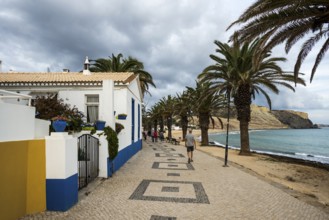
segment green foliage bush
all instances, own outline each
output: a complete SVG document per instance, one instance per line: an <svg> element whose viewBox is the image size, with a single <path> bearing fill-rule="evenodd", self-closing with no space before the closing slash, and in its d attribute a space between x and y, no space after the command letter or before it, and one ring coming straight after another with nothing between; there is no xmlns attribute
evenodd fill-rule
<svg viewBox="0 0 329 220"><path fill-rule="evenodd" d="M123 128L124 130L124 126L120 123L117 123L116 121L115 126L115 130L118 135L120 133Z"/></svg>
<svg viewBox="0 0 329 220"><path fill-rule="evenodd" d="M110 127L108 126L104 128L104 133L105 133L108 144L109 159L110 158L112 160L117 156L118 152L119 145L118 142L117 133Z"/></svg>
<svg viewBox="0 0 329 220"><path fill-rule="evenodd" d="M112 160L117 156L118 152L119 145L118 141L117 134L111 127L107 126L103 129L105 130L101 133L97 134L98 136L105 135L106 139L108 143L108 148L109 158ZM96 133L96 129L93 129L91 132L91 134L95 134Z"/></svg>
<svg viewBox="0 0 329 220"><path fill-rule="evenodd" d="M49 120L57 116L62 116L68 118L67 122L68 126L67 125L66 131L70 131L77 132L81 131L81 126L83 122L82 119L84 116L82 112L78 110L78 108L74 106L75 107L71 108L70 105L63 102L63 99L58 99L57 95L55 94L49 94L46 96L38 96L34 101L33 105L34 107L35 105L37 114L36 113L36 118L42 119ZM50 125L51 129L53 128Z"/></svg>

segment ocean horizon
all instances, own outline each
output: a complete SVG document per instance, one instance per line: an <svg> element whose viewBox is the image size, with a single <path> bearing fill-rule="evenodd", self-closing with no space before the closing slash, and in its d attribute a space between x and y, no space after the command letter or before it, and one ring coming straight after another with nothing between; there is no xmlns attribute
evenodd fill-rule
<svg viewBox="0 0 329 220"><path fill-rule="evenodd" d="M328 140L329 134L329 127L317 129L287 129L265 130L249 130L250 146L250 150L259 153L283 156L288 157L323 163L324 164L329 164L329 144ZM240 131L233 131L229 133L228 146L232 149L240 149ZM226 143L226 133L221 133L209 134L209 141L218 146L225 147Z"/></svg>

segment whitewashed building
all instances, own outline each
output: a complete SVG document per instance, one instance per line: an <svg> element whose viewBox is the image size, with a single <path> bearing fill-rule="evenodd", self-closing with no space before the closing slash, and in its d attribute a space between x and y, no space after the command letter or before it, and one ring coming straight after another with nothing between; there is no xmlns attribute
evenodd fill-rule
<svg viewBox="0 0 329 220"><path fill-rule="evenodd" d="M83 72L71 72L67 71L59 72L32 73L26 72L0 72L0 89L31 96L32 100L38 96L45 95L50 93L58 95L58 98L62 99L72 107L75 106L84 113L86 121L92 123L98 120L106 121L106 124L115 129L115 122L121 123L125 128L118 134L119 144L119 152L114 162L114 171L118 170L122 165L141 149L142 145L141 125L142 95L140 84L138 76L128 72L117 73L105 72L90 72L88 62L86 62ZM107 147L102 146L103 150L100 150L99 172L99 176L104 177L110 176L108 162L104 155L105 153L108 158ZM8 102L19 102L27 105L29 101L18 98L5 101ZM116 116L119 114L127 114L126 120L119 120ZM100 144L104 146L107 142Z"/></svg>

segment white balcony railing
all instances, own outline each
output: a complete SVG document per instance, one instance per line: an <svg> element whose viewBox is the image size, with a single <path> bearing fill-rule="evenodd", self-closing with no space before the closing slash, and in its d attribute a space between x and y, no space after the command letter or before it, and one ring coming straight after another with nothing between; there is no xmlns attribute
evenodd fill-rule
<svg viewBox="0 0 329 220"><path fill-rule="evenodd" d="M0 102L4 99L17 99L28 100L28 106L32 106L31 105L32 96L18 93L14 92L7 91L5 90L1 90L0 88Z"/></svg>

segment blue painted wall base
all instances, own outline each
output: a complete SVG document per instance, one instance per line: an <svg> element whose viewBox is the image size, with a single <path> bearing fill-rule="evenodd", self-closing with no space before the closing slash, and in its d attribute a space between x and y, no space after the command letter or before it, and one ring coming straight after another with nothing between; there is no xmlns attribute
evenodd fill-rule
<svg viewBox="0 0 329 220"><path fill-rule="evenodd" d="M118 154L113 161L108 158L107 163L108 178L109 177L110 177L118 170L133 156L139 151L142 149L142 140L140 140L128 146L122 150L118 152ZM113 163L113 170L112 167L112 161Z"/></svg>
<svg viewBox="0 0 329 220"><path fill-rule="evenodd" d="M46 179L46 202L47 210L54 211L66 211L72 207L72 206L78 202L78 174L74 174L66 179Z"/></svg>

